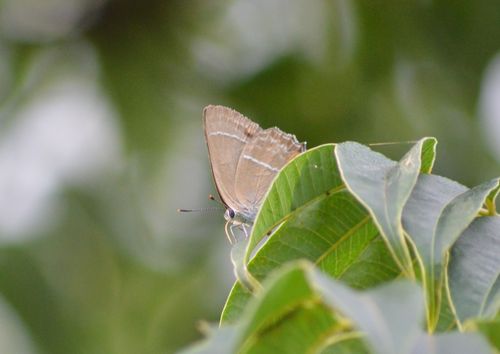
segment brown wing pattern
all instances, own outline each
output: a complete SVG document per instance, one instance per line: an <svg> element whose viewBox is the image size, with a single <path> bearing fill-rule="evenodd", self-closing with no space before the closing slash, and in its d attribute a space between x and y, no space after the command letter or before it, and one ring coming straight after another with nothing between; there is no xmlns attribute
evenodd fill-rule
<svg viewBox="0 0 500 354"><path fill-rule="evenodd" d="M234 210L242 210L242 205L237 197L235 188L236 184L236 171L241 154L246 144L262 131L258 124L253 122L241 114L227 107L210 105L205 107L203 116L205 130L205 134L213 176L217 190L224 204Z"/></svg>
<svg viewBox="0 0 500 354"><path fill-rule="evenodd" d="M305 143L299 143L294 135L282 132L279 128L270 128L261 131L256 135L254 139L245 146L240 156L235 176L235 185L239 186L236 190L236 199L242 204L250 208L249 215L255 215L273 179L283 166L294 157L305 150Z"/></svg>

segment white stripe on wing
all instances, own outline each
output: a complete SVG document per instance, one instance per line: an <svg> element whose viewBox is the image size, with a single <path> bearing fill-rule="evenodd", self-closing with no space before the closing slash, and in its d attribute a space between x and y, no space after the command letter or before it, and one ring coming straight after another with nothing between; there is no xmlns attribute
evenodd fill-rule
<svg viewBox="0 0 500 354"><path fill-rule="evenodd" d="M221 131L217 131L207 134L210 136L223 136L233 138L241 142L246 143L247 141L243 138L237 135Z"/></svg>
<svg viewBox="0 0 500 354"><path fill-rule="evenodd" d="M243 158L251 161L261 166L274 172L278 172L281 170L279 169L274 167L253 157L245 154L244 156L243 154Z"/></svg>

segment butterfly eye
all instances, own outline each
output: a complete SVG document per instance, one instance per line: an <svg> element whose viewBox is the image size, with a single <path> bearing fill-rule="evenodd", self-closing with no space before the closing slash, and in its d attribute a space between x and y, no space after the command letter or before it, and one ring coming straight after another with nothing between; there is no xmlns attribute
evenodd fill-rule
<svg viewBox="0 0 500 354"><path fill-rule="evenodd" d="M235 213L234 210L230 209L228 209L228 213L230 218L233 219L235 217Z"/></svg>

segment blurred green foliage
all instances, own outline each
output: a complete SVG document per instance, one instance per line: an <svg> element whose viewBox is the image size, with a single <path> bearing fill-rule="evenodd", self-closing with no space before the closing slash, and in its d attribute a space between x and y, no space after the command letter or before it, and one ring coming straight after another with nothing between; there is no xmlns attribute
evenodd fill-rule
<svg viewBox="0 0 500 354"><path fill-rule="evenodd" d="M500 12L497 1L314 1L211 1L53 0L45 2L6 0L0 3L0 230L0 294L14 315L0 320L0 329L13 328L21 339L0 344L1 351L21 352L22 343L34 353L170 353L201 336L196 329L197 320L217 321L232 281L228 250L223 233L221 215L177 215L176 207L205 207L207 193L213 193L202 134L201 111L206 104L226 104L266 126L278 125L312 147L321 143L354 140L366 143L414 140L424 136L436 136L440 142L435 172L470 186L498 175L500 158L484 136L491 129L481 117L486 75L500 49ZM39 185L48 188L32 213L27 213ZM388 156L400 156L406 145L382 147ZM53 121L45 102L62 112L60 120ZM64 160L63 173L45 182L61 164ZM76 92L69 105L66 94ZM16 228L6 228L17 220Z"/></svg>

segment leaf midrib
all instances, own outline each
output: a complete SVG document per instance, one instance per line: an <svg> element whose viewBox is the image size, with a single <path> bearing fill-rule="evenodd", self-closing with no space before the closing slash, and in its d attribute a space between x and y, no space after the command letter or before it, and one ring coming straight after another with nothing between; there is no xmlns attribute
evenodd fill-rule
<svg viewBox="0 0 500 354"><path fill-rule="evenodd" d="M304 309L313 304L317 305L322 304L321 298L315 294L311 292L310 297L300 299L289 304L271 315L267 315L267 321L265 318L260 324L255 327L253 331L246 336L237 348L245 353L245 349L251 348L252 344L265 334L269 327L273 328L272 327L280 323L283 319L283 318L296 311L302 309ZM270 321L269 318L274 318L274 321Z"/></svg>
<svg viewBox="0 0 500 354"><path fill-rule="evenodd" d="M362 220L353 227L351 228L334 243L319 257L318 258L315 262L316 265L320 263L323 259L336 249L338 246L355 232L359 230L362 226L366 225L369 220L371 219L370 214L367 214Z"/></svg>

